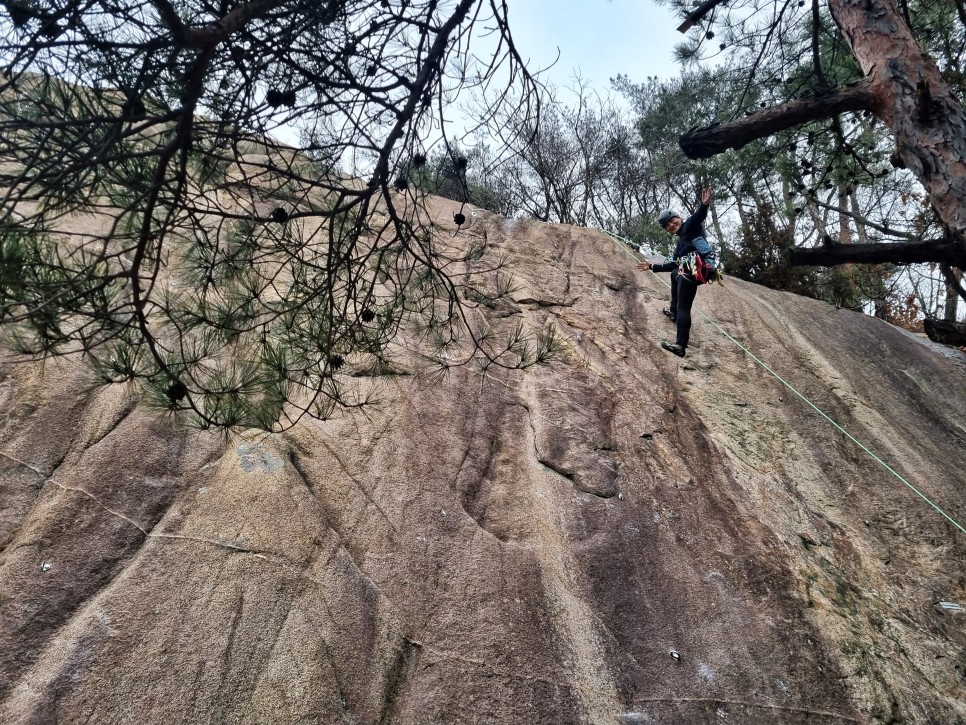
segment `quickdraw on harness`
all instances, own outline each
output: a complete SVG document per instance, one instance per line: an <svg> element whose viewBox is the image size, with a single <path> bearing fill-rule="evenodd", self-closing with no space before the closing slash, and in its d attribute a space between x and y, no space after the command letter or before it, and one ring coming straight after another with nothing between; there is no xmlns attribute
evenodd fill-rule
<svg viewBox="0 0 966 725"><path fill-rule="evenodd" d="M696 252L693 252L685 256L681 257L678 261L679 274L686 274L695 280L699 285L709 283L717 282L723 285L723 276L720 269L707 261Z"/></svg>

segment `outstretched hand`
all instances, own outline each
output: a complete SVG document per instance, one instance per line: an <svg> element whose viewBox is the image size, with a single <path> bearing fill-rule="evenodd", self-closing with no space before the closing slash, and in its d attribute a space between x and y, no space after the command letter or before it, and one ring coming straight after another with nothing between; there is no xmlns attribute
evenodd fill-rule
<svg viewBox="0 0 966 725"><path fill-rule="evenodd" d="M650 269L651 265L651 263L647 261L642 262L637 265L638 270L642 271L646 271Z"/></svg>
<svg viewBox="0 0 966 725"><path fill-rule="evenodd" d="M710 186L704 186L701 190L700 200L702 204L707 205L711 201L712 195L712 190Z"/></svg>

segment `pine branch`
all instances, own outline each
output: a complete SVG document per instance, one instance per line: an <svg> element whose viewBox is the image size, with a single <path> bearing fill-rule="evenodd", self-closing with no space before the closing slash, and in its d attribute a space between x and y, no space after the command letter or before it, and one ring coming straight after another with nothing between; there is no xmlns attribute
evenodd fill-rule
<svg viewBox="0 0 966 725"><path fill-rule="evenodd" d="M682 24L677 28L678 32L685 33L702 20L707 15L718 6L727 2L729 0L707 0L689 13Z"/></svg>
<svg viewBox="0 0 966 725"><path fill-rule="evenodd" d="M708 158L729 149L740 148L751 142L806 123L827 119L844 112L877 109L877 101L865 81L796 100L757 112L737 120L700 129L692 130L680 137L679 142L681 148L690 159Z"/></svg>
<svg viewBox="0 0 966 725"><path fill-rule="evenodd" d="M810 248L792 248L789 260L792 266L824 266L829 267L852 263L863 264L894 264L901 265L938 262L951 265L961 269L966 267L966 246L953 240L944 238L922 242L833 245Z"/></svg>

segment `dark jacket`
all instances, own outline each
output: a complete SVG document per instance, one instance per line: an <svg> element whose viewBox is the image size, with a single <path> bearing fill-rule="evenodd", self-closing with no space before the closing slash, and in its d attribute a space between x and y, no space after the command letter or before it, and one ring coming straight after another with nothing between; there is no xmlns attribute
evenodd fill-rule
<svg viewBox="0 0 966 725"><path fill-rule="evenodd" d="M678 267L678 261L696 251L701 257L706 259L712 252L710 245L707 241L703 224L707 216L709 206L705 204L700 204L696 212L686 219L677 233L679 238L674 252L669 261L662 264L651 265L654 272L668 272Z"/></svg>

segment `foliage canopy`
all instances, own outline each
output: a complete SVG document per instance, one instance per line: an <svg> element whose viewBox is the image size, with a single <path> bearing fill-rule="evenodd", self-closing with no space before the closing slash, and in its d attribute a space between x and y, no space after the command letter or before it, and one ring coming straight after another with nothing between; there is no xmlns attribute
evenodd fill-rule
<svg viewBox="0 0 966 725"><path fill-rule="evenodd" d="M495 292L498 261L489 259L484 238L459 248L428 215L409 177L427 161L426 149L444 136L443 112L457 92L479 90L484 102L498 105L513 92L515 114L534 114L534 86L510 41L503 4L494 0L3 0L0 97L0 318L8 344L31 357L80 353L91 360L100 382L139 381L161 408L185 412L201 427L255 426L274 431L306 415L326 417L337 407L363 405L369 395L354 379L395 372L392 356L404 324L421 330L421 350L443 370L477 355L484 367L528 365L548 355L552 335L532 340L515 328L504 337L468 324L466 299ZM474 27L495 28L483 57L476 57Z"/></svg>

